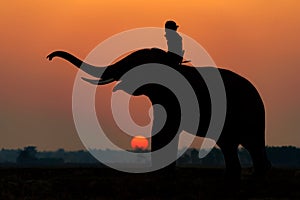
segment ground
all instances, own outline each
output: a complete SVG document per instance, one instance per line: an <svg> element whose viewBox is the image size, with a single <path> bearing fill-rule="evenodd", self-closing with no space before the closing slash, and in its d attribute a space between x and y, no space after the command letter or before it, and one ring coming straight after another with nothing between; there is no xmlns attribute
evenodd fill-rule
<svg viewBox="0 0 300 200"><path fill-rule="evenodd" d="M124 173L105 168L89 167L62 167L58 168L0 168L0 199L105 199L208 199L300 199L300 169L272 169L266 178L258 180L250 176L251 169L243 169L241 182L238 184L224 178L224 169L180 167L176 169L176 176L168 174L157 173L135 174Z"/></svg>

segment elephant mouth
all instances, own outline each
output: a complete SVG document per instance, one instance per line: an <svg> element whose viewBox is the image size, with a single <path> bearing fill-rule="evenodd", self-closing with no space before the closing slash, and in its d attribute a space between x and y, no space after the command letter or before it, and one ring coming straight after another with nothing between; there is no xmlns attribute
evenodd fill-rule
<svg viewBox="0 0 300 200"><path fill-rule="evenodd" d="M105 85L115 81L115 80L114 78L102 79L90 79L82 77L83 80L88 82L94 85Z"/></svg>

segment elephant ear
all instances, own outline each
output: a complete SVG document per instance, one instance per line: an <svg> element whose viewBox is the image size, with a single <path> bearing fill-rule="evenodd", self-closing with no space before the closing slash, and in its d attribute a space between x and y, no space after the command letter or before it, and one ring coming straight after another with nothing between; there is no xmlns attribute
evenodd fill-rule
<svg viewBox="0 0 300 200"><path fill-rule="evenodd" d="M113 82L114 80L113 78L107 79L106 80L98 79L94 80L96 79L90 79L82 77L83 80L88 82L94 85L103 85Z"/></svg>

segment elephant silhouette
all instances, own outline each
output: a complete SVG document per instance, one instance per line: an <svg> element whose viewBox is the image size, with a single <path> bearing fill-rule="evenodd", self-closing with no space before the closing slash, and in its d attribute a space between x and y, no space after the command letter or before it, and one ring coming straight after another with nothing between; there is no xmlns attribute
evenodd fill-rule
<svg viewBox="0 0 300 200"><path fill-rule="evenodd" d="M265 145L265 111L263 102L256 88L245 78L227 69L217 68L223 80L224 84L227 101L227 105L226 116L223 128L219 138L216 142L223 154L226 166L226 174L232 177L240 177L241 168L237 152L239 144L248 150L251 156L255 173L261 175L265 174L271 166L266 154ZM85 72L100 79L94 80L83 78L84 80L97 85L103 85L108 84L114 81L121 81L123 75L132 69L143 64L152 63L159 63L173 68L183 75L189 81L193 88L198 99L201 115L196 135L204 138L210 122L211 110L211 101L208 89L203 79L196 70L205 71L209 71L213 67L202 67L197 69L193 67L181 64L173 67L165 51L156 48L138 50L130 54L124 58L104 68L91 65L86 63L72 55L63 51L54 51L46 57L51 60L55 57L59 57L68 61ZM161 130L151 138L151 151L155 151L162 148L172 140L179 127L181 112L179 103L174 94L167 88L157 84L146 84L136 90L132 95L146 95L150 100L152 105L159 104L163 106L167 114L165 123ZM126 93L126 83L121 82L122 86L116 86L118 90L124 90ZM182 129L189 132L189 127L183 127ZM154 112L154 122L155 124L156 113ZM176 165L172 162L171 166ZM102 74L101 78L98 74Z"/></svg>

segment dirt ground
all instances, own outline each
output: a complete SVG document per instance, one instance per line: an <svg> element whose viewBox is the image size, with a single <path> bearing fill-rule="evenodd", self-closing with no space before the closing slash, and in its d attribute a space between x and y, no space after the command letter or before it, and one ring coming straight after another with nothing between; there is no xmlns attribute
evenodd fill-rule
<svg viewBox="0 0 300 200"><path fill-rule="evenodd" d="M224 169L199 168L183 167L177 168L175 174L167 174L162 172L158 172L142 174L132 174L119 172L111 169L103 168L84 167L62 168L0 168L0 199L105 199L281 199L300 199L300 169L272 169L265 178L256 179L251 175L251 169L243 169L242 174L241 182L225 179L224 176Z"/></svg>

